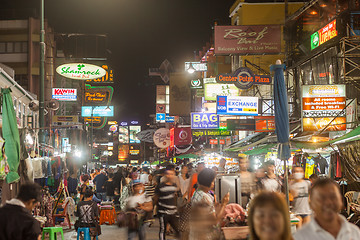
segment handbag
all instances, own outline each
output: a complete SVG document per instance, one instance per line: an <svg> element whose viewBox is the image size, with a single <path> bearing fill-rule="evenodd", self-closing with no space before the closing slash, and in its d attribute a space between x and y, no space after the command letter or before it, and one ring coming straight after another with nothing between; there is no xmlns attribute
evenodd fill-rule
<svg viewBox="0 0 360 240"><path fill-rule="evenodd" d="M183 208L180 214L179 222L179 226L178 228L180 232L188 232L189 230L189 223L191 212L192 207L192 203L191 202L187 202Z"/></svg>

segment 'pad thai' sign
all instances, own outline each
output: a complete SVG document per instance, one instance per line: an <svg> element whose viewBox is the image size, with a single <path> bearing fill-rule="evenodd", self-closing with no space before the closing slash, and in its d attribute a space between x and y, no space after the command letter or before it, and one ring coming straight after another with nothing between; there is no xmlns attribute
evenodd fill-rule
<svg viewBox="0 0 360 240"><path fill-rule="evenodd" d="M251 25L247 26L215 26L215 54L270 54L277 53L281 52L281 30L280 25Z"/></svg>
<svg viewBox="0 0 360 240"><path fill-rule="evenodd" d="M106 70L101 67L92 64L82 63L71 63L67 64L63 64L56 68L56 72L62 76L72 79L79 80L95 79L103 77L106 73Z"/></svg>

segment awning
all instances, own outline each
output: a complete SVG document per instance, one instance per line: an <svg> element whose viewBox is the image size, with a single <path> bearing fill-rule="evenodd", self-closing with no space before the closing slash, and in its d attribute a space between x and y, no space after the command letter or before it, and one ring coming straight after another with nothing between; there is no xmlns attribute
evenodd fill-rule
<svg viewBox="0 0 360 240"><path fill-rule="evenodd" d="M247 151L243 152L244 154L249 155L258 155L266 153L271 151L273 147L274 148L277 144L275 143L270 143L272 144L267 144L263 146L258 147L252 150Z"/></svg>
<svg viewBox="0 0 360 240"><path fill-rule="evenodd" d="M195 154L182 154L184 155L175 156L175 157L180 159L189 158L199 158L201 157Z"/></svg>

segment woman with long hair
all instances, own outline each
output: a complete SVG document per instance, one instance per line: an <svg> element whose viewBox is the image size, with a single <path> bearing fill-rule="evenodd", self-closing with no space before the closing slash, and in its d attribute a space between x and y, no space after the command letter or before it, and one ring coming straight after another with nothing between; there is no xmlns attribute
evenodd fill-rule
<svg viewBox="0 0 360 240"><path fill-rule="evenodd" d="M278 193L274 192L260 192L250 203L250 209L248 215L248 222L250 230L250 240L292 240L290 225L290 219L288 206L283 196Z"/></svg>

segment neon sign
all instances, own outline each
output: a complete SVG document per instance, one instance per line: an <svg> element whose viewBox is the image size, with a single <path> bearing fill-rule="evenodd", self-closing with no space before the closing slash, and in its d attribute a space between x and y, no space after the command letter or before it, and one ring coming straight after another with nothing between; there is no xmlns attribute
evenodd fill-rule
<svg viewBox="0 0 360 240"><path fill-rule="evenodd" d="M338 35L338 33L336 29L336 19L335 19L319 30L311 35L311 50L312 50L318 47L324 43L330 40Z"/></svg>

